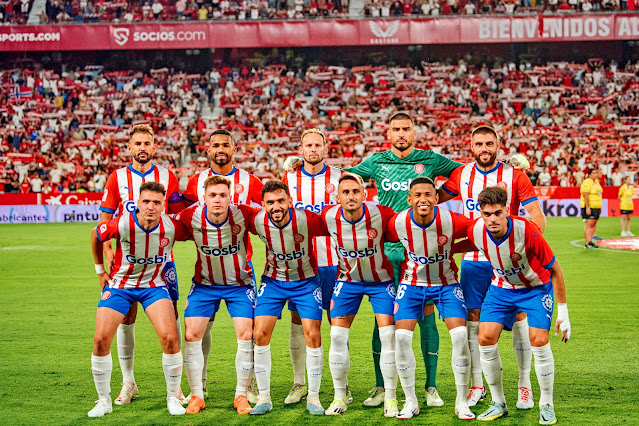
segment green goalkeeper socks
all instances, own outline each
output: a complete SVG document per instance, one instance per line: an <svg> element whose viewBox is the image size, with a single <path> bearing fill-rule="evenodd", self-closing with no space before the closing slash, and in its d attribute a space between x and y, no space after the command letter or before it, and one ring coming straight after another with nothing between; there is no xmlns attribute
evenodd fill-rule
<svg viewBox="0 0 639 426"><path fill-rule="evenodd" d="M384 382L380 367L381 341L379 335L379 330L378 326L377 321L375 321L372 339L372 345L373 357L375 369L375 375L376 381L375 386L384 388Z"/></svg>
<svg viewBox="0 0 639 426"><path fill-rule="evenodd" d="M437 387L436 382L437 369L439 345L439 336L436 324L435 314L433 313L418 321L420 329L420 343L425 366L426 378L426 388L431 387Z"/></svg>

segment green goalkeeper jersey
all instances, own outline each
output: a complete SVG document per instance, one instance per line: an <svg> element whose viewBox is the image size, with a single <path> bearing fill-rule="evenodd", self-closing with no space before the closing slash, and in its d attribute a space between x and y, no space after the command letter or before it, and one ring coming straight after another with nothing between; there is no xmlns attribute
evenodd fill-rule
<svg viewBox="0 0 639 426"><path fill-rule="evenodd" d="M375 153L366 158L360 164L344 171L358 174L365 180L375 179L377 187L378 199L380 204L391 208L396 212L400 212L409 208L407 197L411 181L417 177L424 176L435 180L438 176L449 177L453 170L462 165L430 150L423 150L414 148L410 155L404 158L397 157L391 150Z"/></svg>

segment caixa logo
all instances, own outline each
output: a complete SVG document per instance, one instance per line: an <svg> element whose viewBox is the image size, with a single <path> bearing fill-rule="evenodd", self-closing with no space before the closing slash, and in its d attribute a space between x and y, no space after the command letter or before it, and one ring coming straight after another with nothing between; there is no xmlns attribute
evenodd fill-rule
<svg viewBox="0 0 639 426"><path fill-rule="evenodd" d="M409 251L408 253L411 260L422 265L427 265L442 262L449 258L448 249L442 254L438 253L433 256L426 257L424 256L418 256L414 253Z"/></svg>
<svg viewBox="0 0 639 426"><path fill-rule="evenodd" d="M514 267L510 269L505 270L497 268L494 269L497 274L503 277L504 276L515 276L521 273L523 273L527 266L523 264L519 267Z"/></svg>
<svg viewBox="0 0 639 426"><path fill-rule="evenodd" d="M129 254L125 257L126 261L132 264L145 265L149 265L166 263L168 260L168 253L165 253L164 256L156 255L153 257L146 258L142 257L136 257L135 255Z"/></svg>
<svg viewBox="0 0 639 426"><path fill-rule="evenodd" d="M338 251L340 255L344 258L363 258L370 257L374 255L378 252L378 248L376 244L373 248L366 248L362 250L355 251L355 250L348 251L342 247L338 247Z"/></svg>
<svg viewBox="0 0 639 426"><path fill-rule="evenodd" d="M465 207L467 211L480 211L480 207L478 203L476 203L474 199L470 198L465 201Z"/></svg>
<svg viewBox="0 0 639 426"><path fill-rule="evenodd" d="M382 179L381 185L382 189L386 191L408 191L410 186L412 179L408 179L407 181L398 182L396 181L392 181L388 178Z"/></svg>
<svg viewBox="0 0 639 426"><path fill-rule="evenodd" d="M124 207L127 212L131 213L135 212L137 207L135 202L133 201L127 201L124 203Z"/></svg>
<svg viewBox="0 0 639 426"><path fill-rule="evenodd" d="M205 245L199 247L200 252L205 255L210 256L216 256L214 257L220 256L231 255L235 254L239 252L241 247L241 243L239 241L237 245L231 245L227 247L213 247Z"/></svg>
<svg viewBox="0 0 639 426"><path fill-rule="evenodd" d="M295 251L287 253L276 253L273 249L269 248L268 247L268 251L274 256L276 260L281 261L285 261L296 260L301 258L305 255L305 251L304 247L301 251Z"/></svg>
<svg viewBox="0 0 639 426"><path fill-rule="evenodd" d="M321 212L326 205L324 202L319 203L321 204L315 205L310 204L306 205L301 201L296 203L295 203L294 207L299 209L303 209L311 211L317 213L321 213Z"/></svg>

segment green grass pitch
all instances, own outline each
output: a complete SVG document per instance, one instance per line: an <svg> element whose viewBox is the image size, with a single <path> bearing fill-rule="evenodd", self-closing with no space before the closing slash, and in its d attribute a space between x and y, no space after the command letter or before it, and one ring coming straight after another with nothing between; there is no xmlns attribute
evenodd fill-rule
<svg viewBox="0 0 639 426"><path fill-rule="evenodd" d="M43 224L39 225L1 225L0 233L0 424L76 424L91 421L86 416L96 398L90 367L96 306L99 294L89 244L90 224ZM546 236L565 272L572 329L572 340L566 345L553 335L551 341L556 363L555 406L560 424L635 424L639 388L637 355L639 348L636 332L639 318L639 253L607 250L585 250L569 243L584 237L582 220L553 218L548 221ZM264 417L238 416L232 408L235 380L234 362L236 343L231 321L224 307L220 311L213 329L214 336L209 368L207 409L197 416L170 417L165 406L165 385L161 365L161 349L150 323L140 309L136 331L135 373L141 396L129 406L114 406L114 412L101 419L91 420L97 424L169 424L254 423L359 424L394 423L395 419L383 419L381 408L366 408L361 405L374 381L370 344L373 321L370 305L366 302L362 306L351 332L351 357L350 386L355 400L344 415L336 417L312 417L306 413L304 404L285 406L283 401L293 381L288 352L289 315L287 310L276 327L272 342L273 365L272 380L273 411ZM444 323L438 321L441 343L438 376L439 392L447 404L441 408L427 408L423 391L419 392L422 412L413 422L443 424L461 423L454 415L454 385L450 362L451 345ZM516 409L517 370L509 333L504 333L500 342L506 395L511 411L509 417L497 420L498 424L537 424L539 410L520 411ZM175 254L182 298L179 305L182 311L189 290L195 259L193 242L177 243ZM332 400L332 383L328 364L329 326L322 324L325 358L321 401L326 408ZM597 235L610 237L619 235L618 218L602 218ZM113 355L112 397L117 396L121 379L114 340ZM261 242L256 239L254 265L259 274L263 267L264 253ZM418 363L417 384L425 383L417 337L414 342ZM485 400L473 410L478 415L488 406ZM539 390L532 372L533 389L536 403ZM182 390L188 394L187 379L183 377Z"/></svg>

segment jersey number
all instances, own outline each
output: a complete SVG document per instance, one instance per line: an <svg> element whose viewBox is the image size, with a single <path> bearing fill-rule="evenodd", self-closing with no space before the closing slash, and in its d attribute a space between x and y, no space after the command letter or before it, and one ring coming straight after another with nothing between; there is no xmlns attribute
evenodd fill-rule
<svg viewBox="0 0 639 426"><path fill-rule="evenodd" d="M404 296L406 289L406 285L399 285L397 291L396 300L400 299Z"/></svg>
<svg viewBox="0 0 639 426"><path fill-rule="evenodd" d="M333 295L335 296L339 296L339 294L342 288L343 284L343 282L337 282L334 288Z"/></svg>

